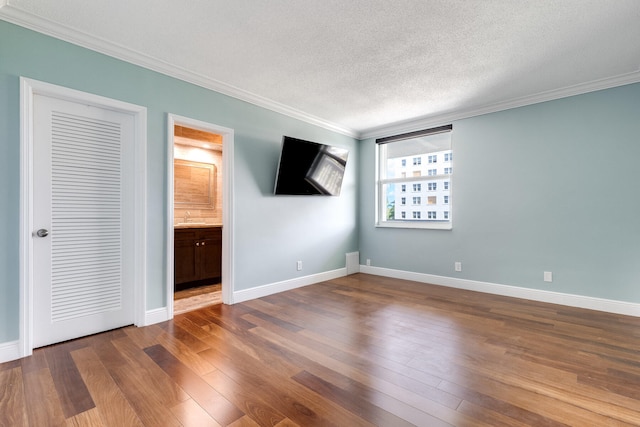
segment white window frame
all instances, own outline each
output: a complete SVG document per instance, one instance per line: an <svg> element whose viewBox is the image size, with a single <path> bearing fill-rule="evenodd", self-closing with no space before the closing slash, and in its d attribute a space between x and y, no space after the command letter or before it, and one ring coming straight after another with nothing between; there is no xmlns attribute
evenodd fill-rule
<svg viewBox="0 0 640 427"><path fill-rule="evenodd" d="M436 215L436 219L441 216L442 221L428 221L427 218L423 218L419 221L407 219L387 219L387 195L383 193L386 185L409 183L419 177L407 176L401 173L399 177L389 179L385 178L387 165L381 160L386 158L386 143L398 141L439 133L451 132L450 141L450 150L453 150L453 142L452 125L447 125L436 128L383 138L376 140L375 160L376 164L375 175L376 184L375 201L375 227L428 229L451 230L453 227L453 218L451 214L451 203L447 206L449 214L447 219L442 215ZM441 174L430 175L429 178L447 178L448 181L453 181L453 174L445 175ZM450 202L452 195L452 186L450 183L449 190ZM426 178L423 174L421 181L427 182ZM399 193L399 186L396 186L396 191ZM400 205L395 207L398 209Z"/></svg>

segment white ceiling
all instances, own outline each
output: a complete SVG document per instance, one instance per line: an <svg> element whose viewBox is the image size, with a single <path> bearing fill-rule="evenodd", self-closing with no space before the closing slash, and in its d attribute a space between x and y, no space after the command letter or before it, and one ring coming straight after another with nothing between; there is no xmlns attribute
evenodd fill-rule
<svg viewBox="0 0 640 427"><path fill-rule="evenodd" d="M640 81L640 0L623 0L251 0L120 0L98 1L76 0L0 0L0 18L248 101L347 134L360 137L375 136L457 118L616 85Z"/></svg>

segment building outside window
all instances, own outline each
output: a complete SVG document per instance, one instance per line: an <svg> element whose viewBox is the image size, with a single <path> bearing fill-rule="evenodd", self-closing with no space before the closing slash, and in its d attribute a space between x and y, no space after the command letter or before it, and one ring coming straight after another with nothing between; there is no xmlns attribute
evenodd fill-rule
<svg viewBox="0 0 640 427"><path fill-rule="evenodd" d="M441 156L447 161L451 161L453 153L451 143L452 125L378 139L377 143L378 157L376 205L376 225L386 227L452 229L451 208L451 183L453 172L451 165L438 167L437 157ZM412 197L412 207L406 206L406 199L400 196L406 190L408 185L415 192L421 192L424 187L430 192L423 206L421 197ZM399 170L410 161L414 166L409 173ZM421 161L422 157L427 160L423 166Z"/></svg>

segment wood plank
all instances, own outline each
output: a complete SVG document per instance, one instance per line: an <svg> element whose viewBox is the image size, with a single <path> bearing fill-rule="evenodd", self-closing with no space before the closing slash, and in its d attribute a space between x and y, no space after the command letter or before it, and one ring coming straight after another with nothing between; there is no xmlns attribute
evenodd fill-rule
<svg viewBox="0 0 640 427"><path fill-rule="evenodd" d="M87 348L73 351L72 356L84 381L87 385L101 418L106 426L126 426L137 427L143 425L133 409L122 393L104 365L100 361L93 348Z"/></svg>
<svg viewBox="0 0 640 427"><path fill-rule="evenodd" d="M68 350L75 348L63 345L46 347L45 352L50 372L52 377L62 406L63 412L66 418L70 418L76 415L94 408L95 404Z"/></svg>
<svg viewBox="0 0 640 427"><path fill-rule="evenodd" d="M66 427L84 427L88 426L95 427L109 427L109 424L104 423L101 417L100 413L97 408L94 408L76 415L72 417L67 419Z"/></svg>
<svg viewBox="0 0 640 427"><path fill-rule="evenodd" d="M184 390L188 393L195 402L205 410L208 414L222 425L226 425L236 420L244 415L238 408L221 395L199 376L188 368L161 345L156 345L145 349L145 353L161 368Z"/></svg>
<svg viewBox="0 0 640 427"><path fill-rule="evenodd" d="M247 415L241 418L250 418L256 425L277 425L285 419L284 415L272 407L264 400L260 394L255 392L251 389L236 382L220 371L217 370L204 376L203 379L240 409Z"/></svg>
<svg viewBox="0 0 640 427"><path fill-rule="evenodd" d="M24 388L25 397L27 402L27 413L30 426L66 426L66 421L55 385L49 369L42 369L37 371L31 371L23 374Z"/></svg>
<svg viewBox="0 0 640 427"><path fill-rule="evenodd" d="M200 406L192 399L189 399L178 404L171 408L172 412L184 427L221 427L222 425L217 422Z"/></svg>
<svg viewBox="0 0 640 427"><path fill-rule="evenodd" d="M293 377L294 380L322 396L331 400L363 418L375 425L411 426L413 424L384 410L361 397L334 385L306 371L303 371ZM439 425L446 425L442 421L430 416L427 414L419 414L420 420L426 424L434 426Z"/></svg>
<svg viewBox="0 0 640 427"><path fill-rule="evenodd" d="M10 426L19 427L28 425L24 388L22 378L22 371L19 363L8 363L5 365L13 367L0 370L0 426Z"/></svg>
<svg viewBox="0 0 640 427"><path fill-rule="evenodd" d="M145 426L163 425L180 427L181 424L168 408L188 399L188 395L184 394L175 384L167 381L165 373L161 371L160 376L165 378L158 380L157 372L149 371L145 366L146 362L131 361L131 357L136 357L139 353L129 350L129 357L125 357L114 345L112 341L99 336L95 336L93 346L100 360L120 390ZM128 347L135 347L135 344L128 343ZM144 358L149 358L140 350ZM119 337L116 341L124 339ZM167 385L166 389L161 387Z"/></svg>

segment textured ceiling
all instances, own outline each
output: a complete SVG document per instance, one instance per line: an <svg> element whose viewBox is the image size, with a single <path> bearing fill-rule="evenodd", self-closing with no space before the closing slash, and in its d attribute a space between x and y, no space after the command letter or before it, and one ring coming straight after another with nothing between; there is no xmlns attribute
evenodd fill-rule
<svg viewBox="0 0 640 427"><path fill-rule="evenodd" d="M273 109L301 116L360 137L392 125L503 104L585 84L620 77L640 82L640 0L439 0L269 0L197 0L185 1L153 0L8 0L0 10L1 18L206 86Z"/></svg>

